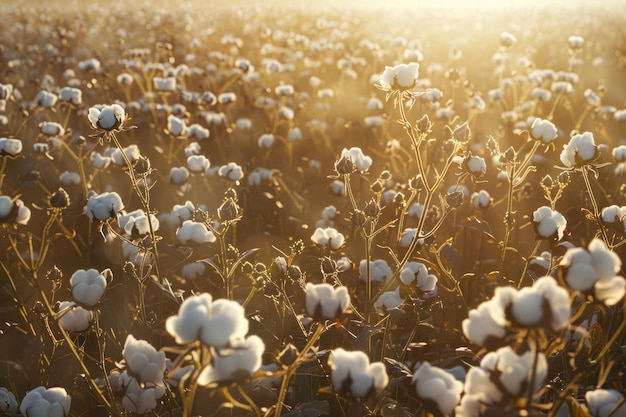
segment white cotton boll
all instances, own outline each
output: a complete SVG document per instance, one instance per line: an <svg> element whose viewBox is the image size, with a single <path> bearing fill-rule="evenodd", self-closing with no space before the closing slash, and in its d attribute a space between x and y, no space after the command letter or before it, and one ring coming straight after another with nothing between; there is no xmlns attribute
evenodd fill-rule
<svg viewBox="0 0 626 417"><path fill-rule="evenodd" d="M206 271L206 264L202 262L193 262L184 265L181 270L181 274L185 279L192 280L202 277Z"/></svg>
<svg viewBox="0 0 626 417"><path fill-rule="evenodd" d="M25 416L36 417L61 417L69 415L71 403L71 398L63 387L57 387L47 388L40 386L28 392L28 393L22 400L20 407L21 414Z"/></svg>
<svg viewBox="0 0 626 417"><path fill-rule="evenodd" d="M543 317L544 314L543 309L543 304L544 300L538 292L533 291L532 287L526 287L519 291L517 296L511 308L513 316L518 323L524 326L530 327L539 323Z"/></svg>
<svg viewBox="0 0 626 417"><path fill-rule="evenodd" d="M176 230L176 236L183 245L190 243L195 243L199 244L215 242L216 238L214 234L206 228L208 227L202 223L189 220L185 220L181 226Z"/></svg>
<svg viewBox="0 0 626 417"><path fill-rule="evenodd" d="M243 168L239 165L234 162L230 162L226 165L224 165L219 168L218 173L219 176L227 180L235 182L240 180L244 177Z"/></svg>
<svg viewBox="0 0 626 417"><path fill-rule="evenodd" d="M122 401L122 406L124 410L142 415L155 409L158 405L158 399L162 397L165 393L165 386L161 384L156 385L152 383L143 385L138 382L135 378L130 376L125 370L119 377L119 385L124 394Z"/></svg>
<svg viewBox="0 0 626 417"><path fill-rule="evenodd" d="M200 145L196 142L191 143L185 147L184 152L185 152L185 156L188 157L192 155L197 155L200 153L201 149Z"/></svg>
<svg viewBox="0 0 626 417"><path fill-rule="evenodd" d="M197 124L191 124L191 125L187 127L187 137L190 138L194 138L198 140L206 139L210 137L210 131L206 128L201 125L196 123Z"/></svg>
<svg viewBox="0 0 626 417"><path fill-rule="evenodd" d="M162 382L165 370L165 353L157 350L148 342L144 340L137 340L131 333L127 337L122 353L127 366L132 372L132 374L138 376L141 382L146 383L160 384Z"/></svg>
<svg viewBox="0 0 626 417"><path fill-rule="evenodd" d="M65 171L59 175L59 179L61 183L62 184L66 186L77 185L81 184L81 179L79 174L75 172L73 172Z"/></svg>
<svg viewBox="0 0 626 417"><path fill-rule="evenodd" d="M616 205L611 205L611 206L603 208L601 212L601 218L603 222L608 223L612 223L621 222L621 218L626 214L626 207L621 208Z"/></svg>
<svg viewBox="0 0 626 417"><path fill-rule="evenodd" d="M424 207L422 204L416 203L412 203L409 207L407 211L406 215L415 219L418 219L423 215Z"/></svg>
<svg viewBox="0 0 626 417"><path fill-rule="evenodd" d="M0 155L4 154L7 155L15 156L21 153L23 148L22 141L17 139L0 138Z"/></svg>
<svg viewBox="0 0 626 417"><path fill-rule="evenodd" d="M401 237L399 244L401 248L408 248L411 244L415 237L417 231L416 228L407 228L402 232ZM417 243L420 247L425 242L423 238L419 238Z"/></svg>
<svg viewBox="0 0 626 417"><path fill-rule="evenodd" d="M106 270L101 273L95 269L89 269L87 270L79 269L74 272L70 279L70 283L72 288L72 296L75 302L91 307L98 303L106 290L107 284L107 279L105 276L110 276L111 272L110 270Z"/></svg>
<svg viewBox="0 0 626 417"><path fill-rule="evenodd" d="M476 309L470 310L467 319L463 320L462 325L463 332L468 339L477 344L483 346L487 342L489 338L503 338L506 334L505 324L506 326L505 314L502 306L492 300L481 303Z"/></svg>
<svg viewBox="0 0 626 417"><path fill-rule="evenodd" d="M18 404L15 396L13 392L9 391L4 387L0 387L0 412L4 413L8 415L12 415L17 412Z"/></svg>
<svg viewBox="0 0 626 417"><path fill-rule="evenodd" d="M248 331L248 321L245 317L245 312L242 306L235 301L223 299L214 300L209 311L209 315L202 327L200 334L200 339L206 346L214 346L218 348L227 348L231 345L231 340L243 338Z"/></svg>
<svg viewBox="0 0 626 417"><path fill-rule="evenodd" d="M370 128L379 127L383 126L384 122L382 117L380 116L368 116L363 119L363 123L366 128Z"/></svg>
<svg viewBox="0 0 626 417"><path fill-rule="evenodd" d="M472 205L475 209L484 209L490 206L492 201L489 193L485 190L481 190L478 192L474 192L470 197Z"/></svg>
<svg viewBox="0 0 626 417"><path fill-rule="evenodd" d="M190 155L187 159L187 166L190 171L196 173L202 173L206 171L211 165L209 159L202 155Z"/></svg>
<svg viewBox="0 0 626 417"><path fill-rule="evenodd" d="M258 140L258 146L263 149L268 149L272 147L274 145L275 139L274 135L270 133L266 133L266 134L261 135Z"/></svg>
<svg viewBox="0 0 626 417"><path fill-rule="evenodd" d="M591 262L596 272L596 277L600 280L610 278L616 275L619 271L621 267L621 261L618 255L614 252L608 249L602 241L596 238L591 241L588 247L588 250L591 255Z"/></svg>
<svg viewBox="0 0 626 417"><path fill-rule="evenodd" d="M290 129L288 133L288 137L289 141L293 142L302 140L303 139L303 135L301 129L298 127L294 127Z"/></svg>
<svg viewBox="0 0 626 417"><path fill-rule="evenodd" d="M133 144L123 149L124 154L131 163L139 159L141 156L138 146ZM127 162L125 161L121 151L115 147L108 156L110 156L113 163L119 166L125 166Z"/></svg>
<svg viewBox="0 0 626 417"><path fill-rule="evenodd" d="M295 111L290 108L286 106L281 106L278 111L279 118L286 120L293 120L295 116Z"/></svg>
<svg viewBox="0 0 626 417"><path fill-rule="evenodd" d="M463 165L467 171L469 173L475 177L481 177L485 175L486 171L486 163L484 158L476 156L471 156L471 155L463 159Z"/></svg>
<svg viewBox="0 0 626 417"><path fill-rule="evenodd" d="M65 134L65 130L59 123L53 122L42 122L39 126L40 130L44 135L53 137L54 136L62 136Z"/></svg>
<svg viewBox="0 0 626 417"><path fill-rule="evenodd" d="M166 78L158 77L154 77L153 82L156 90L166 92L172 92L176 91L177 81L175 77L164 77Z"/></svg>
<svg viewBox="0 0 626 417"><path fill-rule="evenodd" d="M173 115L169 115L167 119L167 129L169 133L175 136L183 136L187 134L187 128L184 120Z"/></svg>
<svg viewBox="0 0 626 417"><path fill-rule="evenodd" d="M176 185L184 184L188 179L190 174L189 170L185 167L171 167L169 174L169 182Z"/></svg>
<svg viewBox="0 0 626 417"><path fill-rule="evenodd" d="M241 118L236 120L235 125L237 130L240 131L249 131L252 127L252 122L250 119L246 118Z"/></svg>
<svg viewBox="0 0 626 417"><path fill-rule="evenodd" d="M95 221L104 221L111 217L116 217L119 212L123 209L123 204L120 196L114 192L106 192L101 194L90 197L87 201L86 209L86 213L89 219Z"/></svg>
<svg viewBox="0 0 626 417"><path fill-rule="evenodd" d="M343 286L334 288L329 284L325 283L321 284L306 283L306 310L308 315L314 318L322 320L333 320L345 312L350 304L350 297L347 288Z"/></svg>
<svg viewBox="0 0 626 417"><path fill-rule="evenodd" d="M58 99L57 95L54 94L44 90L41 90L37 95L35 101L37 104L43 107L48 108L53 107L56 103Z"/></svg>
<svg viewBox="0 0 626 417"><path fill-rule="evenodd" d="M275 91L276 95L281 96L289 96L294 94L294 88L292 85L288 84L286 85L280 85L275 88Z"/></svg>
<svg viewBox="0 0 626 417"><path fill-rule="evenodd" d="M587 403L587 407L591 415L595 417L622 417L626 416L626 403L624 400L624 395L616 389L596 389L585 392L585 399Z"/></svg>
<svg viewBox="0 0 626 417"><path fill-rule="evenodd" d="M419 73L419 64L416 62L412 62L408 64L400 64L392 67L386 66L383 73L379 79L379 83L382 89L386 91L393 90L407 90L413 88L416 84Z"/></svg>
<svg viewBox="0 0 626 417"><path fill-rule="evenodd" d="M412 380L417 396L421 399L430 400L435 402L443 416L447 416L451 414L455 407L459 402L464 384L456 379L449 373L445 370L437 367L432 366L427 362L423 362L417 369L413 375Z"/></svg>
<svg viewBox="0 0 626 417"><path fill-rule="evenodd" d="M538 353L534 376L534 386L527 386L530 379L533 367L534 355L530 350L519 356L508 346L499 349L496 353L497 357L497 362L495 367L488 367L491 371L500 371L500 381L508 393L514 396L525 395L528 391L534 392L543 384L547 371L547 363L543 353ZM482 363L480 367L484 367Z"/></svg>
<svg viewBox="0 0 626 417"><path fill-rule="evenodd" d="M95 151L91 153L90 158L94 167L98 169L105 169L109 166L111 162L111 158L110 157L101 155L99 152Z"/></svg>
<svg viewBox="0 0 626 417"><path fill-rule="evenodd" d="M234 342L232 348L221 352L214 356L211 364L202 370L198 378L198 384L202 386L217 382L238 381L252 377L262 364L262 356L265 350L265 346L262 340L256 335L252 335L243 340L238 340Z"/></svg>
<svg viewBox="0 0 626 417"><path fill-rule="evenodd" d="M59 325L68 332L82 332L88 329L93 316L93 313L81 307L77 306L75 302L65 301L59 304L59 309L57 313L58 321Z"/></svg>
<svg viewBox="0 0 626 417"><path fill-rule="evenodd" d="M212 301L211 294L205 293L200 295L188 297L179 307L178 315L170 316L166 321L166 329L168 333L175 337L176 342L180 344L187 344L192 342L198 340L202 328L208 319Z"/></svg>
<svg viewBox="0 0 626 417"><path fill-rule="evenodd" d="M174 224L180 225L183 221L191 219L196 209L194 205L191 201L186 201L185 204L181 205L178 204L174 205L170 214L170 219Z"/></svg>
<svg viewBox="0 0 626 417"><path fill-rule="evenodd" d="M368 171L372 164L372 158L368 156L364 155L363 151L358 147L353 147L349 149L344 148L341 153L340 159L345 158L349 159L361 173Z"/></svg>
<svg viewBox="0 0 626 417"><path fill-rule="evenodd" d="M345 243L345 239L344 235L340 233L335 229L331 227L324 228L317 227L310 239L315 243L322 246L330 246L333 250L337 250Z"/></svg>
<svg viewBox="0 0 626 417"><path fill-rule="evenodd" d="M583 164L588 163L594 160L598 154L598 150L594 140L593 134L590 132L585 132L581 134L574 135L567 144L563 145L563 150L560 155L561 162L567 167L574 167L581 163Z"/></svg>
<svg viewBox="0 0 626 417"><path fill-rule="evenodd" d="M551 121L543 119L535 118L531 126L530 134L533 139L542 141L543 143L548 144L558 137L558 132L556 127Z"/></svg>
<svg viewBox="0 0 626 417"><path fill-rule="evenodd" d="M594 290L594 297L609 306L615 305L623 298L626 291L626 279L620 276L616 276L610 279L599 280L595 283Z"/></svg>
<svg viewBox="0 0 626 417"><path fill-rule="evenodd" d="M567 274L565 279L568 285L574 290L585 292L589 291L594 286L596 278L595 275L595 271L591 265L586 263L577 263L569 266L567 270Z"/></svg>
<svg viewBox="0 0 626 417"><path fill-rule="evenodd" d="M569 326L571 314L570 301L570 296L568 291L559 285L555 279L549 276L545 276L538 279L534 284L532 288L543 297L543 299L549 303L552 330L559 331Z"/></svg>
<svg viewBox="0 0 626 417"><path fill-rule="evenodd" d="M353 396L361 398L364 397L371 391L379 392L386 386L389 380L384 364L378 362L370 364L369 359L366 354L360 351L345 351L342 347L332 351L329 356L328 363L331 369L331 380L336 390L341 390L347 378L351 379L350 392Z"/></svg>
<svg viewBox="0 0 626 417"><path fill-rule="evenodd" d="M393 275L393 273L386 261L382 259L378 259L370 262L370 278L372 282L380 282L385 281ZM367 281L367 265L366 260L361 260L359 266L360 277L362 281Z"/></svg>
<svg viewBox="0 0 626 417"><path fill-rule="evenodd" d="M400 287L398 287L393 291L383 292L374 303L374 307L379 314L386 314L387 310L399 307L404 301L400 294Z"/></svg>

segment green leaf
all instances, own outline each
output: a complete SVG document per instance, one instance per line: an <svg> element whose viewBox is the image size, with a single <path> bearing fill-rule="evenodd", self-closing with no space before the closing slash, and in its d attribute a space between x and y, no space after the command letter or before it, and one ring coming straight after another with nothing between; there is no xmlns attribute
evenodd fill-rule
<svg viewBox="0 0 626 417"><path fill-rule="evenodd" d="M479 219L475 216L471 216L462 220L457 226L458 227L474 230L478 231L484 234L496 242L496 239L492 232L490 227L488 223Z"/></svg>

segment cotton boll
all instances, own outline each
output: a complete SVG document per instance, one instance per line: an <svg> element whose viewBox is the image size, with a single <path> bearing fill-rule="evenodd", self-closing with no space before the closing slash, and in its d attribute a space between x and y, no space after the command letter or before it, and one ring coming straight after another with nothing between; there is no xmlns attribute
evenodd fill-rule
<svg viewBox="0 0 626 417"><path fill-rule="evenodd" d="M319 320L333 320L345 312L350 304L350 297L347 288L342 286L334 289L330 284L325 283L321 284L306 283L306 310L308 315Z"/></svg>
<svg viewBox="0 0 626 417"><path fill-rule="evenodd" d="M585 398L590 414L595 417L607 417L611 416L616 417L622 417L626 416L626 403L624 400L624 395L615 389L596 389L585 392ZM616 406L622 404L618 407Z"/></svg>
<svg viewBox="0 0 626 417"><path fill-rule="evenodd" d="M42 385L28 392L28 393L22 400L20 407L21 414L25 416L40 417L61 417L69 415L71 403L71 398L67 393L65 389L61 387L44 388Z"/></svg>
<svg viewBox="0 0 626 417"><path fill-rule="evenodd" d="M88 218L94 221L104 221L111 217L115 217L123 208L123 204L120 196L114 192L105 192L101 194L92 196L87 200L86 211Z"/></svg>
<svg viewBox="0 0 626 417"><path fill-rule="evenodd" d="M370 364L369 359L366 354L360 351L346 351L341 348L331 351L328 361L331 371L331 380L336 390L340 390L345 387L346 379L350 377L349 393L353 396L361 398L365 397L371 392L380 392L387 384L389 380L384 364L378 362Z"/></svg>
<svg viewBox="0 0 626 417"><path fill-rule="evenodd" d="M197 222L190 220L185 220L176 232L176 236L183 245L191 243L195 243L199 244L215 242L217 238L215 236L203 223Z"/></svg>
<svg viewBox="0 0 626 417"><path fill-rule="evenodd" d="M92 312L88 311L81 307L77 306L75 302L66 301L59 303L59 309L57 313L58 321L59 325L68 332L82 332L88 329L93 316Z"/></svg>
<svg viewBox="0 0 626 417"><path fill-rule="evenodd" d="M413 375L412 382L418 398L432 401L437 404L438 410L443 416L447 416L451 414L455 407L459 402L461 394L463 390L463 383L457 380L448 372L440 368L432 366L427 362L423 362L417 369Z"/></svg>
<svg viewBox="0 0 626 417"><path fill-rule="evenodd" d="M110 270L106 270L101 273L94 269L85 270L79 269L74 273L70 279L70 283L72 287L72 296L75 301L85 306L92 307L98 303L104 293L107 286L107 282L105 275L111 274Z"/></svg>
<svg viewBox="0 0 626 417"><path fill-rule="evenodd" d="M379 314L386 314L387 310L396 308L400 306L405 301L400 295L400 287L397 287L394 291L390 291L384 292L380 295L374 304L374 307Z"/></svg>
<svg viewBox="0 0 626 417"><path fill-rule="evenodd" d="M187 264L183 266L181 270L181 274L185 279L192 280L202 277L205 273L206 269L206 264L202 262L193 262Z"/></svg>
<svg viewBox="0 0 626 417"><path fill-rule="evenodd" d="M122 353L126 362L127 367L132 371L132 374L138 376L141 382L146 383L151 383L156 385L162 382L165 370L165 353L157 350L148 342L144 340L138 340L130 333L127 337Z"/></svg>
<svg viewBox="0 0 626 417"><path fill-rule="evenodd" d="M543 305L544 301L540 294L534 291L530 287L526 287L519 292L512 307L512 313L515 319L519 324L530 327L539 323L543 317Z"/></svg>
<svg viewBox="0 0 626 417"><path fill-rule="evenodd" d="M393 273L386 261L382 259L378 259L370 262L370 279L374 282L379 282L386 281L386 279L391 277ZM367 278L367 265L365 260L361 260L359 265L359 269L361 280L365 281Z"/></svg>
<svg viewBox="0 0 626 417"><path fill-rule="evenodd" d="M619 272L621 265L621 261L618 255L614 252L608 249L602 241L598 239L593 239L588 246L588 250L592 257L591 262L596 272L597 279L604 279L613 277Z"/></svg>
<svg viewBox="0 0 626 417"><path fill-rule="evenodd" d="M318 227L310 238L315 243L322 246L330 246L334 250L336 250L343 246L345 239L344 235L340 233L335 229L331 227L324 228Z"/></svg>
<svg viewBox="0 0 626 417"><path fill-rule="evenodd" d="M262 356L265 350L265 346L262 340L256 335L252 335L243 340L239 340L233 343L232 348L218 353L213 357L212 364L203 369L198 378L198 384L203 385L207 385L215 382L238 381L249 378L262 366Z"/></svg>
<svg viewBox="0 0 626 417"><path fill-rule="evenodd" d="M122 405L124 410L142 415L155 409L158 405L158 399L162 397L165 393L165 386L161 384L156 385L152 383L142 385L135 378L130 376L125 370L119 377L119 384L124 394L122 401Z"/></svg>

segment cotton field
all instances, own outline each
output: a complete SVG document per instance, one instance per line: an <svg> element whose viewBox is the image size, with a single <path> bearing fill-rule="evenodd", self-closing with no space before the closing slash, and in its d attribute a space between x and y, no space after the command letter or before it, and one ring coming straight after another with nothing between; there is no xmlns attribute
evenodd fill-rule
<svg viewBox="0 0 626 417"><path fill-rule="evenodd" d="M408 2L248 2L152 1L92 3L55 0L48 2L8 0L0 20L0 414L39 417L88 416L421 417L626 416L626 282L623 265L626 234L626 2L578 3Z"/></svg>

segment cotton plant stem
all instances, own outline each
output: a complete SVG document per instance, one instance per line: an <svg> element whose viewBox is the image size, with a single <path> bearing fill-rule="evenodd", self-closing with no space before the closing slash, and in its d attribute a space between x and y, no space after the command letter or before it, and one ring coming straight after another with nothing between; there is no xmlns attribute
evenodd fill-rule
<svg viewBox="0 0 626 417"><path fill-rule="evenodd" d="M118 149L128 168L128 174L131 180L133 188L140 199L145 213L148 218L149 235L151 240L152 252L154 259L154 264L157 277L161 280L159 265L159 259L155 232L153 228L151 216L152 216L151 210L149 204L149 197L145 196L149 194L149 190L146 186L145 193L146 195L139 189L137 180L135 176L134 170L131 162L127 156L116 135L114 132L110 132L110 137ZM173 295L171 288L167 285L169 292Z"/></svg>
<svg viewBox="0 0 626 417"><path fill-rule="evenodd" d="M291 377L296 373L297 369L301 364L303 362L306 355L313 346L318 340L325 330L325 327L323 323L318 323L316 329L309 339L306 345L299 353L297 357L285 372L281 384L275 410L273 414L276 417L280 417ZM266 417L272 414L266 413Z"/></svg>
<svg viewBox="0 0 626 417"><path fill-rule="evenodd" d="M5 262L0 261L0 265L4 271L7 277L12 290L15 295L15 300L25 325L28 326L28 329L31 336L36 336L36 331L32 323L29 319L27 310L23 303L19 300L18 296L17 287L9 270L4 263Z"/></svg>
<svg viewBox="0 0 626 417"><path fill-rule="evenodd" d="M603 226L601 218L601 214L599 210L595 196L593 192L589 178L588 171L589 167L583 166L581 169L583 179L589 195L593 209L593 215L605 245L609 248L613 247L612 246L605 229Z"/></svg>
<svg viewBox="0 0 626 417"><path fill-rule="evenodd" d="M541 245L541 240L536 240L534 244L530 254L527 258L521 275L517 285L517 289L519 290L526 275L530 261L535 255Z"/></svg>

